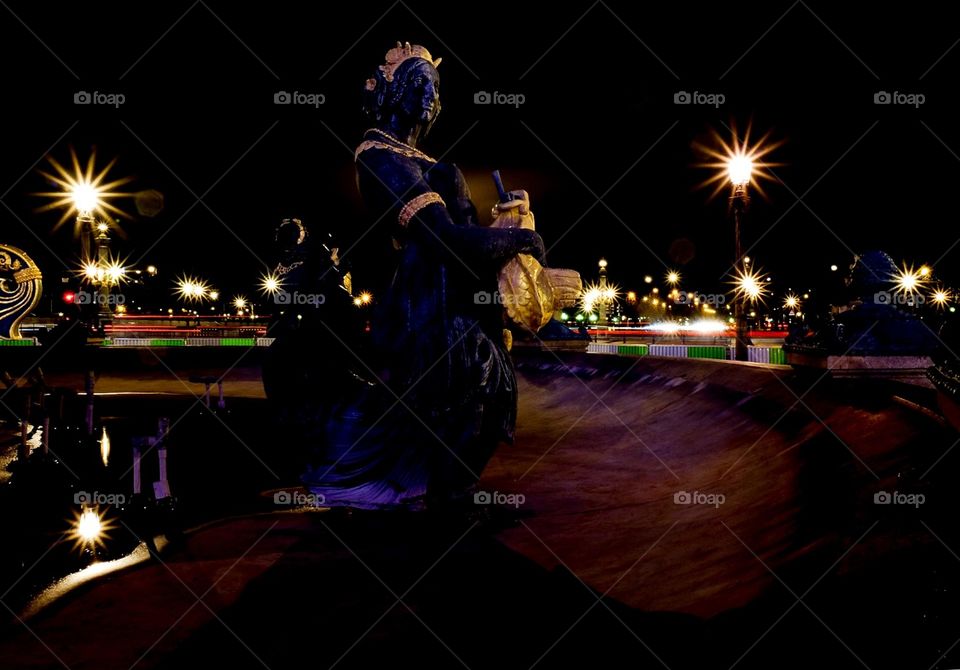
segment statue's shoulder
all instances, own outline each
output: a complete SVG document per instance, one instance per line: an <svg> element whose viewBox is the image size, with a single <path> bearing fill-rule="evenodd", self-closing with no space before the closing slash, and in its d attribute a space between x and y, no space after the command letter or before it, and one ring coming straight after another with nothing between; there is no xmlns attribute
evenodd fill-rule
<svg viewBox="0 0 960 670"><path fill-rule="evenodd" d="M355 151L355 161L372 157L381 160L392 160L401 162L407 160L422 161L430 165L435 164L436 160L415 148L403 143L376 129L369 129L365 133L362 141Z"/></svg>

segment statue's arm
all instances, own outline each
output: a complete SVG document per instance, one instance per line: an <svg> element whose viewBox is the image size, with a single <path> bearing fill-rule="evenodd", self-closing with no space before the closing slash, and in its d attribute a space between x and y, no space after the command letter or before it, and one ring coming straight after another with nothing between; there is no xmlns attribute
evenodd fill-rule
<svg viewBox="0 0 960 670"><path fill-rule="evenodd" d="M535 231L524 229L503 229L483 227L476 225L456 225L446 206L457 206L457 203L445 203L431 189L417 163L386 151L373 149L363 152L358 163L358 175L365 198L380 201L374 211L388 211L387 218L391 217L411 236L441 256L453 256L466 263L505 260L519 253L529 253L538 257L543 257L543 242Z"/></svg>

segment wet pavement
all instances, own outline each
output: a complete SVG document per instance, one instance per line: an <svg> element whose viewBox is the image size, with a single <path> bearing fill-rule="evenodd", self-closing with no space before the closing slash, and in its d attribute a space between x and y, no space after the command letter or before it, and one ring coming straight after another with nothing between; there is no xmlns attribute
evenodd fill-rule
<svg viewBox="0 0 960 670"><path fill-rule="evenodd" d="M952 668L960 635L960 534L956 530L954 433L911 403L930 400L922 391L800 377L788 370L713 362L543 354L519 359L520 415L516 445L501 447L484 474L480 489L512 513L493 520L408 514L330 511L280 511L262 491L293 481L290 454L253 421L257 400L238 401L217 433L208 433L220 420L200 413L181 426L179 465L170 480L181 491L185 527L200 524L149 560L77 587L22 624L12 619L0 643L4 667L124 668L189 666L201 657L237 667L364 667L385 661L423 667L585 667L758 668L785 667ZM115 414L123 417L142 399L128 398ZM223 471L225 457L237 465Z"/></svg>

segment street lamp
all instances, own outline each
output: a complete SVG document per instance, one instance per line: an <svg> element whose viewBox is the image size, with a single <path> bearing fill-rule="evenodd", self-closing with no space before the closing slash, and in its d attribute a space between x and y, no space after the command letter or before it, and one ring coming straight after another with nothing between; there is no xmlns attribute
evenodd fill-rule
<svg viewBox="0 0 960 670"><path fill-rule="evenodd" d="M705 155L712 160L699 166L716 169L715 173L705 181L703 185L716 184L713 196L717 195L728 183L731 190L728 213L733 218L735 242L735 261L732 267L739 282L746 276L754 276L749 270L749 261L743 254L741 228L750 204L749 187L753 186L760 194L765 195L758 179L773 179L764 169L780 165L763 159L783 142L768 142L769 133L751 144L749 125L741 142L735 128L730 129L733 136L732 142L728 143L718 133L714 132L714 146L698 145ZM749 295L738 288L734 309L736 328L736 360L748 360L747 348L750 344L743 304L744 300L750 299Z"/></svg>
<svg viewBox="0 0 960 670"><path fill-rule="evenodd" d="M71 170L64 166L52 157L47 158L54 171L40 173L61 190L36 194L53 200L38 210L42 212L58 208L65 210L55 229L75 215L74 231L81 241L81 275L91 283L99 287L96 303L99 326L111 316L111 287L121 281L125 274L121 265L110 257L109 218L112 212L125 217L123 212L111 203L109 199L130 195L113 190L130 181L129 177L106 181L107 175L117 160L110 161L99 173L95 171L96 156L92 151L85 166L81 166L75 151L71 150Z"/></svg>
<svg viewBox="0 0 960 670"><path fill-rule="evenodd" d="M741 282L749 273L743 259L741 227L750 202L747 188L752 178L753 170L753 160L741 150L728 157L726 172L733 190L729 202L729 211L734 223L735 247L735 265L741 277ZM739 361L748 361L748 346L752 343L750 339L743 305L744 299L754 287L749 285L743 288L734 305L736 325L735 344L735 358Z"/></svg>

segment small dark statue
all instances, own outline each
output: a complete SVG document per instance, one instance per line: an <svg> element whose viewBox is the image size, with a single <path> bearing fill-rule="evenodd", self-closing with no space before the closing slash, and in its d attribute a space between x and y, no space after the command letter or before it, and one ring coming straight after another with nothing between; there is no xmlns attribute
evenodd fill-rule
<svg viewBox="0 0 960 670"><path fill-rule="evenodd" d="M418 149L440 112L438 63L422 46L398 43L366 83L363 108L372 123L355 154L359 188L373 225L357 232L342 265L349 263L348 287L354 296L372 295L370 303L358 309L369 319L363 337L340 336L331 322L318 322L312 356L324 356L325 362L313 361L313 370L325 370L326 382L302 365L300 392L311 382L335 388L331 391L313 391L314 398L326 394L312 422L298 415L299 425L311 424L309 440L315 444L304 483L327 504L371 509L396 508L422 509L472 503L474 485L499 443L513 440L517 403L517 387L509 351L512 338L501 294L505 287L538 296L555 291L550 302L537 307L530 330L537 330L557 307L568 303L580 281L568 271L545 268L543 242L533 228L526 192L514 192L494 208L495 225L481 227L463 175L455 165L438 161ZM505 268L512 263L513 279L505 283ZM273 367L296 367L295 357ZM349 374L336 369L338 364L350 368ZM528 305L513 310L530 313Z"/></svg>

